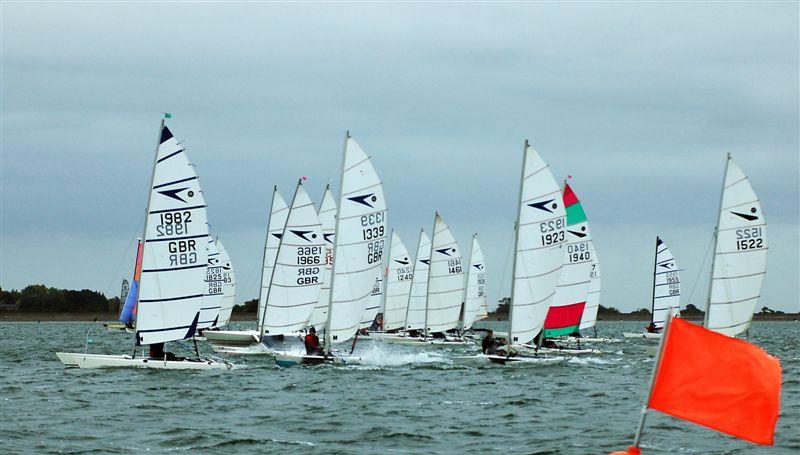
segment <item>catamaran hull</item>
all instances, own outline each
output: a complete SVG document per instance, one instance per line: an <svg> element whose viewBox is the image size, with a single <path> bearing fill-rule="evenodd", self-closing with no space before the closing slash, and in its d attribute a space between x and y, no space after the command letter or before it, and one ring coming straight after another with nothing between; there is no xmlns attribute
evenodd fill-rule
<svg viewBox="0 0 800 455"><path fill-rule="evenodd" d="M660 339L662 334L660 333L649 333L647 332L639 333L623 332L624 338L628 338L651 339Z"/></svg>
<svg viewBox="0 0 800 455"><path fill-rule="evenodd" d="M538 351L534 345L514 345L514 348L520 349L520 352L532 354L536 352L546 354L553 354L573 356L577 355L596 354L601 354L604 352L597 349L593 349L585 348L587 349L555 348L538 347Z"/></svg>
<svg viewBox="0 0 800 455"><path fill-rule="evenodd" d="M333 355L335 356L302 355L298 354L276 353L275 354L276 365L283 367L289 367L303 365L317 365L325 363L336 365L357 365L361 363L360 357L343 355L343 356Z"/></svg>
<svg viewBox="0 0 800 455"><path fill-rule="evenodd" d="M273 350L263 344L259 343L246 346L238 346L212 345L212 349L217 353L229 355L274 355L275 353Z"/></svg>
<svg viewBox="0 0 800 455"><path fill-rule="evenodd" d="M260 342L259 332L254 330L238 331L213 331L209 330L204 332L207 341L213 344L217 344L229 346L239 345L240 346L246 346L252 344L256 344Z"/></svg>
<svg viewBox="0 0 800 455"><path fill-rule="evenodd" d="M172 361L151 359L141 357L133 358L128 355L107 355L72 353L59 353L57 355L65 366L88 369L107 368L136 368L178 370L230 370L243 367L226 362L220 362L208 359L196 360L176 360Z"/></svg>
<svg viewBox="0 0 800 455"><path fill-rule="evenodd" d="M480 354L475 357L486 360L494 364L506 365L508 364L531 365L543 366L563 363L567 359L564 357L547 357L525 356L520 356L520 355L508 357L501 355L486 355Z"/></svg>

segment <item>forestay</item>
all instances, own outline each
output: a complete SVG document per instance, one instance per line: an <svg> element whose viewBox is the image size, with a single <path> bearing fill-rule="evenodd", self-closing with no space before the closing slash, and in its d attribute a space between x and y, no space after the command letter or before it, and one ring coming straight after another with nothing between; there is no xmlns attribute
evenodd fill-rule
<svg viewBox="0 0 800 455"><path fill-rule="evenodd" d="M599 310L602 286L602 279L599 259L592 241L590 241L590 252L592 259L592 267L590 277L589 291L587 295L586 305L582 315L579 329L582 330L590 328L596 325L598 309Z"/></svg>
<svg viewBox="0 0 800 455"><path fill-rule="evenodd" d="M560 188L548 166L534 149L526 143L518 209L518 226L516 238L512 300L510 314L510 335L513 343L529 343L542 330L544 320L553 298L565 255L563 245L566 240L565 223L565 211L562 201Z"/></svg>
<svg viewBox="0 0 800 455"><path fill-rule="evenodd" d="M425 333L427 335L457 328L462 308L465 285L463 275L462 256L459 250L458 245L449 227L437 212L435 216L434 230L432 242L428 283L428 291Z"/></svg>
<svg viewBox="0 0 800 455"><path fill-rule="evenodd" d="M418 245L417 253L415 259L411 286L408 300L405 325L407 330L418 330L424 328L427 300L427 289L430 261L431 241L425 233L421 230Z"/></svg>
<svg viewBox="0 0 800 455"><path fill-rule="evenodd" d="M563 202L566 209L567 233L567 240L564 258L564 265L561 271L555 295L545 321L545 337L568 335L578 330L585 306L589 288L591 268L593 262L590 247L591 238L587 220L581 203L576 196L569 185L565 185L563 195Z"/></svg>
<svg viewBox="0 0 800 455"><path fill-rule="evenodd" d="M333 259L333 252L335 229L335 222L337 206L329 185L328 185L323 196L318 215L322 228L322 232L325 243L325 262L322 273L322 285L318 301L313 313L309 321L309 327L313 326L317 331L324 329L327 319L327 314L330 296L331 274Z"/></svg>
<svg viewBox="0 0 800 455"><path fill-rule="evenodd" d="M652 321L656 328L663 328L669 315L676 316L680 315L680 271L672 254L660 237L656 238L656 250L654 267L652 312Z"/></svg>
<svg viewBox="0 0 800 455"><path fill-rule="evenodd" d="M162 125L149 199L145 230L143 254L136 327L136 344L145 345L189 338L195 334L204 297L205 277L208 259L206 246L208 235L206 206L197 176L183 148L176 140L168 128Z"/></svg>
<svg viewBox="0 0 800 455"><path fill-rule="evenodd" d="M272 276L272 272L276 260L278 247L282 236L288 214L289 208L275 186L273 190L273 195L271 206L264 251L262 265L261 285L259 295L258 316L258 329L260 333L263 326L263 319L266 307L266 302Z"/></svg>
<svg viewBox="0 0 800 455"><path fill-rule="evenodd" d="M221 307L223 292L223 282L222 269L220 265L219 251L214 240L209 237L207 244L208 258L205 281L206 285L204 298L198 323L198 329L203 329L216 326L218 320Z"/></svg>
<svg viewBox="0 0 800 455"><path fill-rule="evenodd" d="M305 328L317 302L322 282L322 272L325 260L324 249L324 240L317 212L302 184L298 183L278 249L277 256L267 297L267 304L264 321L263 333L269 336L282 335Z"/></svg>
<svg viewBox="0 0 800 455"><path fill-rule="evenodd" d="M465 290L463 317L463 329L466 330L470 329L475 321L481 316L482 309L486 307L485 282L485 268L484 257L478 241L477 234L474 234L472 238L471 252L467 274L467 282Z"/></svg>
<svg viewBox="0 0 800 455"><path fill-rule="evenodd" d="M225 326L229 324L232 312L235 302L235 274L230 257L222 242L218 238L216 241L217 247L220 253L219 258L219 264L222 270L222 285L223 295L221 304L220 313L217 324L218 327Z"/></svg>
<svg viewBox="0 0 800 455"><path fill-rule="evenodd" d="M706 328L731 336L745 332L749 327L755 309L758 302L766 269L767 251L766 223L760 202L746 176L734 161L728 156L717 231L711 290L706 317Z"/></svg>
<svg viewBox="0 0 800 455"><path fill-rule="evenodd" d="M414 266L411 260L406 247L399 236L394 232L392 232L385 292L386 292L384 312L383 316L384 330L396 330L404 327L412 281L414 274Z"/></svg>
<svg viewBox="0 0 800 455"><path fill-rule="evenodd" d="M331 343L346 341L354 336L361 323L363 314L373 288L377 270L381 267L386 233L387 213L382 184L371 163L371 159L349 135L346 136L335 242L330 304L326 334L326 346L330 347Z"/></svg>

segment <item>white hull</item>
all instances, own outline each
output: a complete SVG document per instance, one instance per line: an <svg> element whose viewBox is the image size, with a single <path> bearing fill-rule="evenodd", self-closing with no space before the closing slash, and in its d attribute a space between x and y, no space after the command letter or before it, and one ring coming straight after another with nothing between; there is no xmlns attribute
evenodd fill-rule
<svg viewBox="0 0 800 455"><path fill-rule="evenodd" d="M579 338L571 337L567 337L559 340L567 343L579 343L577 342L586 343L618 343L623 341L617 338L611 338L589 337L583 337Z"/></svg>
<svg viewBox="0 0 800 455"><path fill-rule="evenodd" d="M260 343L246 346L232 346L216 345L212 344L212 349L217 353L229 355L273 355L276 353L268 347Z"/></svg>
<svg viewBox="0 0 800 455"><path fill-rule="evenodd" d="M503 365L508 365L543 366L560 364L566 361L566 357L557 356L553 357L547 356L522 356L518 355L509 357L502 355L492 355L476 354L478 355L461 357L462 359L473 360L482 363L491 363Z"/></svg>
<svg viewBox="0 0 800 455"><path fill-rule="evenodd" d="M209 331L204 332L206 340L213 344L238 345L245 345L260 343L260 333L254 330L236 331Z"/></svg>
<svg viewBox="0 0 800 455"><path fill-rule="evenodd" d="M628 338L651 339L661 339L661 333L655 333L641 332L639 333L623 332L624 338Z"/></svg>
<svg viewBox="0 0 800 455"><path fill-rule="evenodd" d="M597 354L602 354L603 351L596 349L587 348L581 349L573 348L575 349L567 348L551 348L539 347L538 353L552 354L567 355L572 356L576 355ZM532 354L537 352L536 345L526 345L515 345L512 347L525 354Z"/></svg>
<svg viewBox="0 0 800 455"><path fill-rule="evenodd" d="M55 353L65 366L89 369L100 368L137 368L179 370L230 370L243 367L226 362L221 362L209 359L195 360L176 360L172 361L152 359L142 357L134 358L128 355L107 355L72 353Z"/></svg>
<svg viewBox="0 0 800 455"><path fill-rule="evenodd" d="M275 358L277 366L286 367L304 365L318 365L323 363L337 365L357 365L361 363L360 357L356 356L335 354L331 356L326 357L315 355L307 355L283 353L275 353Z"/></svg>

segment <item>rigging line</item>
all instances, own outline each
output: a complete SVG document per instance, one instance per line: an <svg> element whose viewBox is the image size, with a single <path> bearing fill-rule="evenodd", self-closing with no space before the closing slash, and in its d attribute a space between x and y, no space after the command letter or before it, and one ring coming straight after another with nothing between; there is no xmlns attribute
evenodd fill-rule
<svg viewBox="0 0 800 455"><path fill-rule="evenodd" d="M500 284L498 290L498 297L497 295L498 307L501 300L503 292L503 288L508 267L509 259L511 256L514 243L513 241L509 243L509 247L505 258L503 271L501 277ZM516 225L514 231L514 235L516 235ZM514 298L511 295L510 298ZM509 306L509 312L510 310L510 304ZM516 254L516 252L513 253ZM487 310L488 313L488 307Z"/></svg>
<svg viewBox="0 0 800 455"><path fill-rule="evenodd" d="M696 276L694 284L689 294L688 298L686 302L687 305L692 302L692 298L697 287L709 256L709 253L714 242L714 235L712 235L703 258L703 260ZM709 286L711 285L709 282Z"/></svg>
<svg viewBox="0 0 800 455"><path fill-rule="evenodd" d="M105 288L108 293L107 295L112 295L113 290L109 291L115 280L118 276L120 269L125 261L128 257L133 242L137 237L137 233L140 232L143 223L145 218L143 218L137 226L133 234L131 235L129 243L125 250L125 251L116 268L115 271L106 287Z"/></svg>

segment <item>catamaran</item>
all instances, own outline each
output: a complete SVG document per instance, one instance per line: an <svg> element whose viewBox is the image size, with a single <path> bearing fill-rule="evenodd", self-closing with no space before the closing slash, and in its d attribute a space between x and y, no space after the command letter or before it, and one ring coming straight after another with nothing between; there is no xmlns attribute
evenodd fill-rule
<svg viewBox="0 0 800 455"><path fill-rule="evenodd" d="M204 199L197 176L184 148L179 144L162 119L148 196L142 251L142 265L138 293L139 297L134 332L134 347L131 355L103 355L83 353L56 353L64 365L85 368L122 367L168 369L233 369L235 364L200 357L199 352L192 358L179 358L164 351L164 343L192 338L198 326L206 285L204 279L208 262L206 242L209 236ZM136 356L137 347L150 346L150 356Z"/></svg>
<svg viewBox="0 0 800 455"><path fill-rule="evenodd" d="M537 355L512 355L512 351L517 347L531 343L536 335L544 329L544 321L555 294L563 264L566 235L566 211L562 201L561 190L548 166L526 140L524 146L514 244L513 274L509 315L509 330L508 345L496 353L484 356L494 363L524 362L531 363L556 363L564 361L564 357L545 357Z"/></svg>
<svg viewBox="0 0 800 455"><path fill-rule="evenodd" d="M352 343L349 352L334 350L334 343L344 343L356 337L361 325L365 308L372 292L377 272L381 267L386 237L387 211L382 184L368 156L348 133L345 137L340 184L340 197L337 210L334 245L333 264L328 313L325 329L324 346L324 355L288 353L275 353L276 363L281 366L289 366L301 364L316 364L327 362L338 364L351 364L360 362L360 357L353 355L357 338Z"/></svg>
<svg viewBox="0 0 800 455"><path fill-rule="evenodd" d="M717 224L714 232L715 244L704 325L707 328L729 336L734 336L747 332L760 296L763 281L766 271L767 250L766 223L760 202L745 174L728 154Z"/></svg>
<svg viewBox="0 0 800 455"><path fill-rule="evenodd" d="M263 317L267 298L278 248L286 224L289 208L279 191L274 185L268 221L261 267L261 284L259 288L259 302L257 312L257 330L230 330L206 331L206 339L211 343L214 350L221 353L232 354L269 354L270 352L262 342Z"/></svg>
<svg viewBox="0 0 800 455"><path fill-rule="evenodd" d="M639 333L623 332L625 338L661 339L661 332L670 316L680 316L680 293L681 289L680 272L672 253L660 237L656 237L653 271L652 301L651 322L646 331Z"/></svg>

